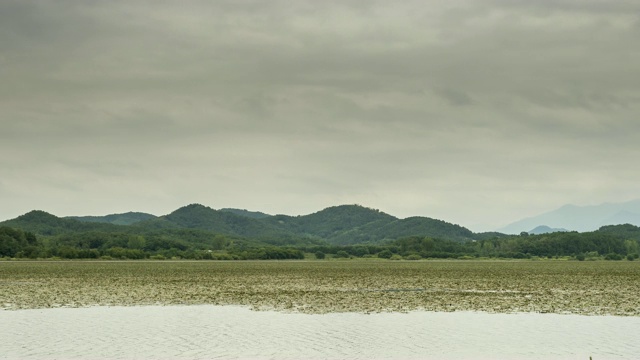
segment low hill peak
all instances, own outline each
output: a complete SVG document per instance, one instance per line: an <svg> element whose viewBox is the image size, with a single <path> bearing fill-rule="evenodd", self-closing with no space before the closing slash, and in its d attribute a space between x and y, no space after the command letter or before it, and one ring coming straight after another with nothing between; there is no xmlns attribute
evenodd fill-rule
<svg viewBox="0 0 640 360"><path fill-rule="evenodd" d="M213 209L204 205L197 203L193 203L181 207L175 210L174 212L189 210L202 210L206 209L213 210Z"/></svg>
<svg viewBox="0 0 640 360"><path fill-rule="evenodd" d="M185 217L187 216L192 217L209 216L218 212L218 211L210 207L200 204L194 203L181 207L166 215L162 216L164 218L168 218Z"/></svg>
<svg viewBox="0 0 640 360"><path fill-rule="evenodd" d="M250 218L258 219L270 217L271 215L258 211L250 211L245 209L227 208L223 208L218 211L228 212L237 215Z"/></svg>
<svg viewBox="0 0 640 360"><path fill-rule="evenodd" d="M48 224L64 222L66 220L56 216L45 211L39 210L33 210L18 217L13 220L22 223L41 223Z"/></svg>
<svg viewBox="0 0 640 360"><path fill-rule="evenodd" d="M367 207L357 204L346 204L342 205L332 206L306 216L318 215L330 213L353 214L371 214L378 215L386 217L394 217L379 210Z"/></svg>
<svg viewBox="0 0 640 360"><path fill-rule="evenodd" d="M163 218L170 219L186 218L187 217L194 218L209 217L219 212L212 208L205 206L201 204L194 203L179 208L175 210L169 214L162 216Z"/></svg>
<svg viewBox="0 0 640 360"><path fill-rule="evenodd" d="M566 232L569 230L562 228L552 228L548 226L544 225L540 225L529 231L527 232L530 234L536 235L557 232Z"/></svg>
<svg viewBox="0 0 640 360"><path fill-rule="evenodd" d="M26 219L44 217L54 218L58 218L58 217L52 214L42 210L33 210L19 216L18 219Z"/></svg>

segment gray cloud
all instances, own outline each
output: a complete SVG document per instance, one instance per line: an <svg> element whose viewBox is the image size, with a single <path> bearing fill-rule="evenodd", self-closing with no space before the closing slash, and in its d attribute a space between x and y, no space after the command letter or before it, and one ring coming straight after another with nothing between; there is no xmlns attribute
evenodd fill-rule
<svg viewBox="0 0 640 360"><path fill-rule="evenodd" d="M0 2L0 115L0 160L3 170L0 194L4 204L0 217L5 219L38 207L60 215L139 210L161 214L192 201L216 207L240 207L272 212L299 214L341 203L362 203L399 216L426 215L484 230L571 202L580 204L637 198L637 171L630 165L639 157L640 57L640 10L635 1L433 1L381 2L194 1L164 4L148 1L33 1Z"/></svg>

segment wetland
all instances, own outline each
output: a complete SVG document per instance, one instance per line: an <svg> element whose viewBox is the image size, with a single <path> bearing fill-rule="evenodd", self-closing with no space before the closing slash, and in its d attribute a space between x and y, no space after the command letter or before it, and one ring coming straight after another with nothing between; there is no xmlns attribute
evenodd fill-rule
<svg viewBox="0 0 640 360"><path fill-rule="evenodd" d="M533 260L509 261L396 261L374 259L368 260L276 261L1 261L0 264L0 320L0 359L236 359L484 359L507 358L547 359L632 359L640 350L635 334L640 330L640 311L636 297L640 289L640 267L638 262Z"/></svg>
<svg viewBox="0 0 640 360"><path fill-rule="evenodd" d="M0 262L0 307L7 310L73 307L155 305L241 305L252 309L313 314L356 312L363 313L424 311L450 312L459 311L479 311L493 313L541 313L632 316L640 316L640 304L637 299L640 289L640 264L636 262L620 262L600 261L587 262L546 260L538 261L393 261L371 260L319 261L9 261Z"/></svg>

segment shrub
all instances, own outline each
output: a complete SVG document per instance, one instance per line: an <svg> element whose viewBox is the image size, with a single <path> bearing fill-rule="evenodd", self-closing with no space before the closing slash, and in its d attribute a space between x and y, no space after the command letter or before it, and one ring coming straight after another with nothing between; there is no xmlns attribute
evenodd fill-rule
<svg viewBox="0 0 640 360"><path fill-rule="evenodd" d="M325 257L325 253L321 251L317 251L316 253L315 251L315 255L314 253L316 259L324 259Z"/></svg>
<svg viewBox="0 0 640 360"><path fill-rule="evenodd" d="M576 259L579 261L584 261L586 257L585 256L584 254L578 254L577 256L576 254Z"/></svg>
<svg viewBox="0 0 640 360"><path fill-rule="evenodd" d="M405 257L406 260L419 260L423 258L420 255L416 254L411 254Z"/></svg>
<svg viewBox="0 0 640 360"><path fill-rule="evenodd" d="M393 253L388 249L386 249L378 253L378 257L381 258L390 259L393 255Z"/></svg>
<svg viewBox="0 0 640 360"><path fill-rule="evenodd" d="M600 256L600 255L597 251L593 251L592 252L588 252L584 255L588 258L591 259L599 258Z"/></svg>
<svg viewBox="0 0 640 360"><path fill-rule="evenodd" d="M620 254L614 253L610 253L605 256L605 260L622 260L622 256Z"/></svg>
<svg viewBox="0 0 640 360"><path fill-rule="evenodd" d="M335 256L337 258L348 258L349 256L349 254L345 251L343 250L341 250L337 252Z"/></svg>
<svg viewBox="0 0 640 360"><path fill-rule="evenodd" d="M245 260L247 259L236 255L231 255L227 253L222 253L220 254L215 254L217 255L213 256L213 260L238 260L243 259L241 260Z"/></svg>
<svg viewBox="0 0 640 360"><path fill-rule="evenodd" d="M398 255L399 254L395 254L393 255L388 259L393 260L401 260L403 259L402 256Z"/></svg>

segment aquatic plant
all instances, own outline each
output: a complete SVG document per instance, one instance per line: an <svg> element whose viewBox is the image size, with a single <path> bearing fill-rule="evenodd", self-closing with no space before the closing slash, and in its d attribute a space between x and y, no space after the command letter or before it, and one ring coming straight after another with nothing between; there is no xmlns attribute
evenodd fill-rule
<svg viewBox="0 0 640 360"><path fill-rule="evenodd" d="M640 306L636 300L640 289L640 263L636 261L602 261L588 262L547 260L533 261L390 261L371 259L343 261L199 261L50 261L46 262L8 261L0 263L0 308L13 309L110 305L188 304L228 304L247 305L257 309L274 309L309 313L407 311L415 310L448 311L526 312L627 315L640 316Z"/></svg>

